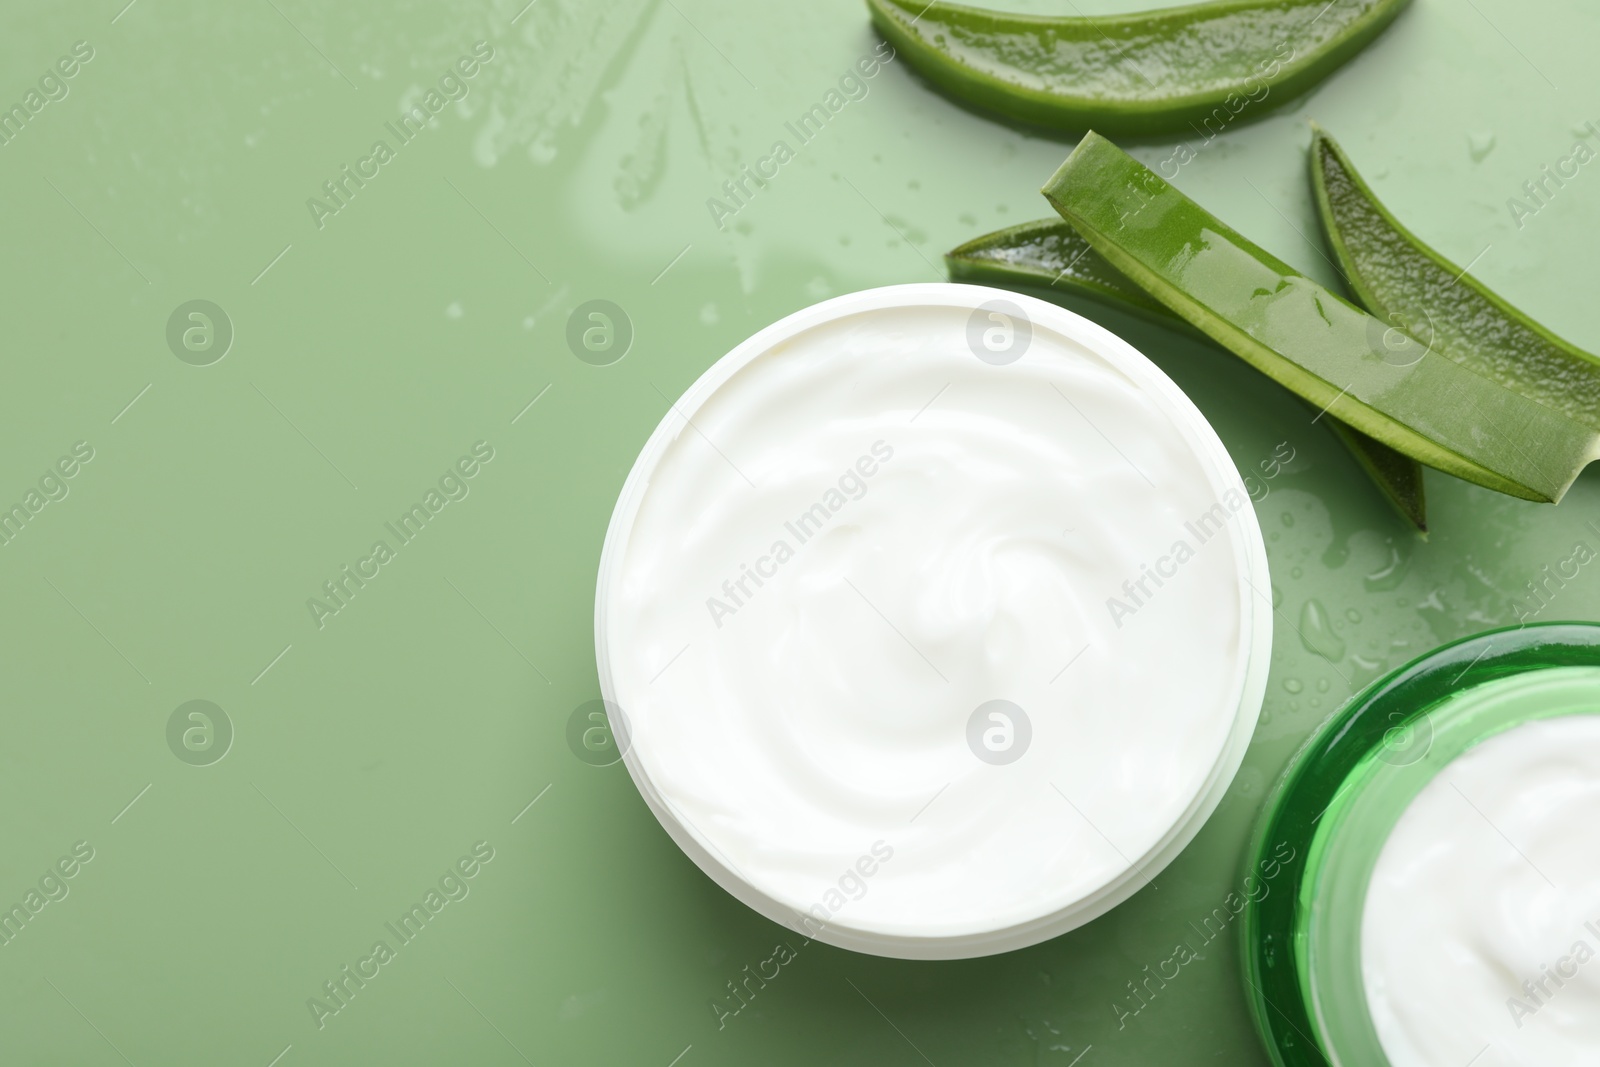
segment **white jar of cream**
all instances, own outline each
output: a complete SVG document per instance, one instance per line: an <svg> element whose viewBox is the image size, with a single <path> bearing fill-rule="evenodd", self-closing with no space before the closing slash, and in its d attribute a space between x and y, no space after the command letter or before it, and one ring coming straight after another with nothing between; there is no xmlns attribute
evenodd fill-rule
<svg viewBox="0 0 1600 1067"><path fill-rule="evenodd" d="M767 917L837 947L903 958L956 958L1019 949L1098 917L1142 887L1192 839L1234 776L1258 716L1269 659L1272 609L1263 541L1241 477L1203 416L1159 369L1115 335L1055 305L994 289L922 283L856 293L805 309L760 332L713 365L666 414L626 479L605 540L597 591L596 642L602 694L626 721L626 766L646 802L678 845L722 887Z"/></svg>

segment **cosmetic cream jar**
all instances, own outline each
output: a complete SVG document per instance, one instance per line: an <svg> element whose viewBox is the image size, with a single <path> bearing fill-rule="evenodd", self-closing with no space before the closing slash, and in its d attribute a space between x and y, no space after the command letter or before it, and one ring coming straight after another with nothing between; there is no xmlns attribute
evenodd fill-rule
<svg viewBox="0 0 1600 1067"><path fill-rule="evenodd" d="M711 366L664 415L623 485L604 544L597 589L596 644L600 680L637 789L670 836L713 880L748 906L806 937L865 953L920 959L973 957L1029 946L1092 920L1145 886L1196 834L1234 777L1258 717L1270 655L1272 603L1262 536L1238 470L1202 414L1156 366L1118 337L1072 313L1036 299L972 285L915 284L858 292L802 310L761 331Z"/></svg>
<svg viewBox="0 0 1600 1067"><path fill-rule="evenodd" d="M1600 1053L1600 864L1592 847L1600 812L1600 625L1561 622L1490 632L1443 647L1381 679L1334 716L1298 755L1264 811L1252 856L1286 858L1278 891L1250 904L1245 916L1247 994L1268 1050L1279 1067L1483 1067L1587 1065Z"/></svg>

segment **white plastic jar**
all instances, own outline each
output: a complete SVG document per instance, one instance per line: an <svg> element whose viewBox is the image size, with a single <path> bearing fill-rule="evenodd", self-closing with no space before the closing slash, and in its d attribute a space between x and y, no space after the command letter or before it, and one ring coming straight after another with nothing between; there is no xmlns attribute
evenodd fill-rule
<svg viewBox="0 0 1600 1067"><path fill-rule="evenodd" d="M605 540L597 590L596 643L602 694L626 725L626 766L647 804L685 853L741 902L807 936L853 950L907 958L962 958L1021 948L1082 925L1138 891L1196 835L1236 772L1258 717L1270 655L1271 595L1261 534L1240 474L1203 416L1159 369L1122 340L1081 317L1039 300L982 287L924 283L859 292L805 309L761 331L717 362L674 404L643 448L622 490Z"/></svg>

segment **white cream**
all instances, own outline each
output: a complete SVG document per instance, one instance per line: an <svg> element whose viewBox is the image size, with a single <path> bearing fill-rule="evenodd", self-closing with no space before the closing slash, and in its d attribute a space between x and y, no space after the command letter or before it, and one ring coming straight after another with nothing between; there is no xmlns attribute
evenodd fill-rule
<svg viewBox="0 0 1600 1067"><path fill-rule="evenodd" d="M845 947L905 956L966 956L1029 944L1087 920L1138 889L1194 835L1236 769L1260 705L1271 611L1259 530L1236 471L1197 411L1155 367L1114 336L1054 306L976 287L921 284L833 300L769 328L715 366L667 416L635 467L608 534L596 621L603 687L630 719L629 771L677 842L725 887L771 917ZM971 306L997 297L1025 305L1033 324L1024 356L992 366L968 348ZM973 713L989 700L1012 701L1027 718L993 719Z"/></svg>
<svg viewBox="0 0 1600 1067"><path fill-rule="evenodd" d="M1479 1067L1592 1065L1600 1061L1600 799L1600 715L1569 715L1522 724L1490 738L1453 760L1412 800L1382 849L1369 886L1361 929L1362 975L1375 1028L1392 1067Z"/></svg>

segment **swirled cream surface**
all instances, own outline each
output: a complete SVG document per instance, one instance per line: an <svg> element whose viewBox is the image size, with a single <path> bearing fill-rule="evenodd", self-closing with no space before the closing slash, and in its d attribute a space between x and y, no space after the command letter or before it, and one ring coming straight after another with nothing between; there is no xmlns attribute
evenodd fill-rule
<svg viewBox="0 0 1600 1067"><path fill-rule="evenodd" d="M1246 549L1261 538L1236 472L1201 417L1160 372L1115 337L1062 311L1115 360L1035 320L1020 344L1009 323L960 306L909 306L827 315L771 345L734 351L665 416L614 518L601 597L603 669L631 727L630 771L668 829L713 876L754 906L813 935L852 930L898 938L963 938L1039 922L1158 869L1175 837L1191 835L1232 773L1260 703L1240 711L1251 642ZM1000 294L954 285L908 289Z"/></svg>
<svg viewBox="0 0 1600 1067"><path fill-rule="evenodd" d="M1409 805L1382 849L1369 885L1361 931L1362 975L1375 1028L1392 1067L1564 1067L1600 1063L1600 839L1600 714L1563 716L1525 723L1485 740L1446 765Z"/></svg>

